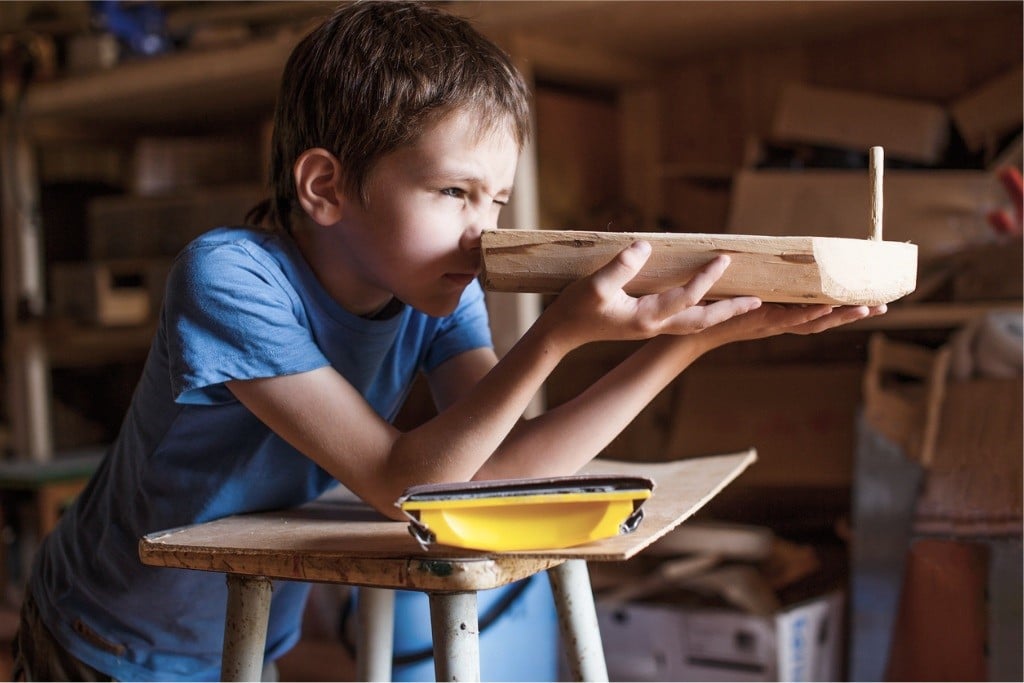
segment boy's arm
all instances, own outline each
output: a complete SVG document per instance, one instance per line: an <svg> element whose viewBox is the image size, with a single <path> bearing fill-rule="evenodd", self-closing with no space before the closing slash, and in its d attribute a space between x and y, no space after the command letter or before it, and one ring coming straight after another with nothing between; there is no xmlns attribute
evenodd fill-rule
<svg viewBox="0 0 1024 683"><path fill-rule="evenodd" d="M698 334L686 336L662 336L647 343L575 398L532 419L521 422L477 474L477 478L497 478L523 476L552 476L573 472L599 453L630 423L649 402L689 365L707 351L730 342L767 337L783 333L813 334L884 312L886 308L812 306L808 307L765 305L758 309L732 319Z"/></svg>
<svg viewBox="0 0 1024 683"><path fill-rule="evenodd" d="M639 271L650 252L650 246L644 243L625 250L602 270L566 289L497 365L472 351L447 371L466 381L484 373L470 388L446 390L448 406L434 418L404 434L380 418L358 392L331 367L271 378L228 382L228 388L266 425L379 510L393 514L392 503L410 484L471 479L507 437L546 378L568 352L586 342L607 339L642 339L664 334L692 333L726 320L759 304L756 299L742 298L697 305L728 264L728 259L718 258L685 285L666 292L637 299L626 295L621 288ZM530 476L529 468L519 476Z"/></svg>
<svg viewBox="0 0 1024 683"><path fill-rule="evenodd" d="M567 351L552 343L550 335L535 326L495 365L492 351L468 351L443 364L436 372L445 378L444 402L450 402L438 415L412 430L403 433L381 418L350 383L330 366L306 372L260 379L230 381L226 384L235 396L273 431L378 510L397 519L402 518L392 503L409 486L426 482L465 481L471 479L511 431L540 387ZM519 476L531 476L528 469Z"/></svg>

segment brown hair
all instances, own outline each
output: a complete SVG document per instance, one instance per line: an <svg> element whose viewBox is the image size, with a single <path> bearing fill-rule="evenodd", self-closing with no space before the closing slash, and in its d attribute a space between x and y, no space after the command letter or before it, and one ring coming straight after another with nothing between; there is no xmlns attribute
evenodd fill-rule
<svg viewBox="0 0 1024 683"><path fill-rule="evenodd" d="M505 53L463 19L417 2L365 0L343 6L297 45L285 66L275 112L269 176L271 197L250 211L246 220L258 224L268 220L288 232L297 201L293 171L294 161L307 149L321 147L334 153L344 170L346 189L362 199L365 180L377 159L416 140L424 128L455 110L468 109L479 115L484 128L508 125L522 149L529 135L529 96L525 83Z"/></svg>

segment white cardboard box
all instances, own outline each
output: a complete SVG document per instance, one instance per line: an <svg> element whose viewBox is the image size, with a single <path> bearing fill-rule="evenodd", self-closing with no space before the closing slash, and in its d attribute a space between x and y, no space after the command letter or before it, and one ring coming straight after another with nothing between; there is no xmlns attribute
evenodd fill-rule
<svg viewBox="0 0 1024 683"><path fill-rule="evenodd" d="M842 591L835 591L811 600L788 606L771 616L761 617L723 608L693 608L657 603L611 605L598 601L597 610L610 681L841 681L844 597Z"/></svg>

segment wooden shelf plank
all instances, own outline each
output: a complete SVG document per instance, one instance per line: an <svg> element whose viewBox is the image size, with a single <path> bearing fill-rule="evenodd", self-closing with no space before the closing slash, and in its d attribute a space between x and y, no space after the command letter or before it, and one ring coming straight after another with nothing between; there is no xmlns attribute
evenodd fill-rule
<svg viewBox="0 0 1024 683"><path fill-rule="evenodd" d="M270 115L281 73L288 56L301 34L288 29L271 38L221 49L179 53L167 56L124 63L112 69L72 78L36 84L26 95L25 113L35 127L72 122L109 128L123 126L180 126L182 121L210 123L237 120L243 115Z"/></svg>

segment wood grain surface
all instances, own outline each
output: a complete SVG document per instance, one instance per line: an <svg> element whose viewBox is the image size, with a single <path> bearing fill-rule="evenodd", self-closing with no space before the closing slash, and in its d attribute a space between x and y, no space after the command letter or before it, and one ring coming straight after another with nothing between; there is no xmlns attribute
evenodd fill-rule
<svg viewBox="0 0 1024 683"><path fill-rule="evenodd" d="M765 302L849 305L871 305L889 303L913 291L916 285L917 247L911 244L878 240L826 237L787 237L721 234L671 233L622 233L549 230L495 230L482 233L483 282L486 289L497 291L554 293L601 268L636 240L647 240L653 247L652 254L638 275L624 289L631 295L651 294L688 282L698 270L721 253L731 257L731 265L708 293L709 300L746 295L758 296Z"/></svg>

